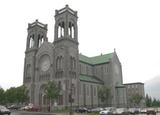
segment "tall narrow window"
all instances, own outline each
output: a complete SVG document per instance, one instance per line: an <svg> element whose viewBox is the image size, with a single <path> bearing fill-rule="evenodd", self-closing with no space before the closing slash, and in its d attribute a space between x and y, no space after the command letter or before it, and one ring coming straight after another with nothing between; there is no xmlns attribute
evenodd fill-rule
<svg viewBox="0 0 160 115"><path fill-rule="evenodd" d="M68 31L68 35L71 37L72 32L71 27L71 22L69 22Z"/></svg>
<svg viewBox="0 0 160 115"><path fill-rule="evenodd" d="M81 95L81 83L79 83L79 95Z"/></svg>
<svg viewBox="0 0 160 115"><path fill-rule="evenodd" d="M61 36L61 27L59 23L58 28L58 38L62 37Z"/></svg>
<svg viewBox="0 0 160 115"><path fill-rule="evenodd" d="M56 62L56 69L59 69L59 57L57 57Z"/></svg>
<svg viewBox="0 0 160 115"><path fill-rule="evenodd" d="M44 40L44 38L45 37L41 36L41 44L43 44Z"/></svg>
<svg viewBox="0 0 160 115"><path fill-rule="evenodd" d="M62 27L61 37L64 37L64 22L62 22L61 29Z"/></svg>
<svg viewBox="0 0 160 115"><path fill-rule="evenodd" d="M63 67L63 58L64 57L61 56L57 57L56 62L56 69L62 69Z"/></svg>
<svg viewBox="0 0 160 115"><path fill-rule="evenodd" d="M75 70L76 66L76 59L74 57L73 61L74 59L73 65Z"/></svg>
<svg viewBox="0 0 160 115"><path fill-rule="evenodd" d="M94 96L97 96L97 88L98 87L94 86Z"/></svg>
<svg viewBox="0 0 160 115"><path fill-rule="evenodd" d="M38 47L40 47L41 46L41 42L40 33L38 36Z"/></svg>
<svg viewBox="0 0 160 115"><path fill-rule="evenodd" d="M64 31L65 27L64 22L60 22L58 25L58 38L63 37L64 37Z"/></svg>
<svg viewBox="0 0 160 115"><path fill-rule="evenodd" d="M74 32L75 34L74 28L74 24L70 22L69 21L68 30L68 35L72 38L74 38Z"/></svg>
<svg viewBox="0 0 160 115"><path fill-rule="evenodd" d="M75 97L76 92L75 85L73 83L71 87L72 87L72 93Z"/></svg>
<svg viewBox="0 0 160 115"><path fill-rule="evenodd" d="M74 38L74 25L72 23L71 32L71 37Z"/></svg>
<svg viewBox="0 0 160 115"><path fill-rule="evenodd" d="M30 35L29 47L30 48L32 48L34 45L34 35L32 35L31 37Z"/></svg>
<svg viewBox="0 0 160 115"><path fill-rule="evenodd" d="M59 68L62 69L63 65L61 64L63 64L62 60L63 62L63 59L61 55L59 62Z"/></svg>
<svg viewBox="0 0 160 115"><path fill-rule="evenodd" d="M89 85L87 85L87 96L89 96Z"/></svg>
<svg viewBox="0 0 160 115"><path fill-rule="evenodd" d="M70 65L71 69L73 69L72 62L72 57L70 57Z"/></svg>
<svg viewBox="0 0 160 115"><path fill-rule="evenodd" d="M81 70L81 64L79 64L79 69L80 75L82 73Z"/></svg>

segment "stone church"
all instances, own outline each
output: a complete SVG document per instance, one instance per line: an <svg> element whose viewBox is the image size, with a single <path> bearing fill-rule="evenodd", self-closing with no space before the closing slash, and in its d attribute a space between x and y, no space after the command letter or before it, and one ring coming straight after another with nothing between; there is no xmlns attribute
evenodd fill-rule
<svg viewBox="0 0 160 115"><path fill-rule="evenodd" d="M44 92L44 85L49 81L55 81L61 90L59 98L57 100L57 107L65 107L70 106L69 96L72 87L73 106L82 106L95 107L103 103L98 98L98 89L103 86L107 86L110 90L110 94L108 104L108 106L123 107L127 105L126 96L126 92L125 88L123 84L122 73L122 67L115 50L112 53L100 55L93 57L88 57L79 53L79 44L78 40L77 11L72 10L67 4L64 8L55 11L54 40L53 42L49 42L47 36L47 24L40 23L38 20L28 25L28 34L27 38L25 55L24 66L24 74L23 83L29 90L29 102L34 104L38 106L45 107L49 104L46 96Z"/></svg>

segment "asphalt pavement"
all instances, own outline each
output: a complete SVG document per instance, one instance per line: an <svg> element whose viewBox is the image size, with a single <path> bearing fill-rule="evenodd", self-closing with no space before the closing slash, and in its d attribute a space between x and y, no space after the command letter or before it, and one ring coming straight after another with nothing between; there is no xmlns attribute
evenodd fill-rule
<svg viewBox="0 0 160 115"><path fill-rule="evenodd" d="M69 113L54 113L40 112L34 112L20 111L13 111L12 110L11 115L69 115ZM74 113L73 115L88 115L86 113L82 114L78 113Z"/></svg>
<svg viewBox="0 0 160 115"><path fill-rule="evenodd" d="M32 112L18 111L13 111L12 110L11 115L58 115L54 113L50 113L40 112Z"/></svg>
<svg viewBox="0 0 160 115"><path fill-rule="evenodd" d="M69 115L69 113L53 113L39 112L33 112L19 111L13 111L12 110L11 115ZM75 113L72 115L88 115L85 113L81 114L79 113ZM141 115L147 115L145 114L138 114ZM160 115L160 113L155 114L158 115Z"/></svg>

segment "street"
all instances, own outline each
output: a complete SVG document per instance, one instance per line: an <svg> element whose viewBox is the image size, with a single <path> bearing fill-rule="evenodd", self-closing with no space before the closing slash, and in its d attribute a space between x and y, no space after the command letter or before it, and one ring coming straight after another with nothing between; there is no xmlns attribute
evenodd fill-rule
<svg viewBox="0 0 160 115"><path fill-rule="evenodd" d="M19 111L13 111L12 110L11 115L69 115L69 113L53 113L39 112L33 112ZM74 113L73 115L88 115L86 113L82 114L78 113Z"/></svg>
<svg viewBox="0 0 160 115"><path fill-rule="evenodd" d="M18 111L15 111L11 112L11 115L57 115L53 113L49 113L39 112L32 112Z"/></svg>
<svg viewBox="0 0 160 115"><path fill-rule="evenodd" d="M38 112L31 112L19 111L15 111L10 114L12 115L69 115L69 113L52 113ZM73 114L76 115L88 115L86 113L82 114L78 113ZM141 115L147 115L145 114L138 114ZM158 115L160 115L160 113L155 114Z"/></svg>

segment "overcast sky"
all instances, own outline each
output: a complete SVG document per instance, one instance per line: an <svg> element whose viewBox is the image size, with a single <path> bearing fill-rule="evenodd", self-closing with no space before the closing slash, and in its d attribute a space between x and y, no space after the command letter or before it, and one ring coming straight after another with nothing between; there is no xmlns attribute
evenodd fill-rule
<svg viewBox="0 0 160 115"><path fill-rule="evenodd" d="M123 79L124 83L137 82L144 82L156 76L160 75L160 0L93 0L1 0L0 3L0 53L0 86L5 89L14 86L18 86L22 84L23 77L24 59L26 43L27 33L27 29L28 23L33 23L37 18L41 22L48 25L48 37L50 42L53 42L54 34L54 20L55 10L63 8L67 4L74 10L78 10L78 29L79 49L80 53L90 57L102 54L113 52L115 47L119 58L122 64L123 74Z"/></svg>

